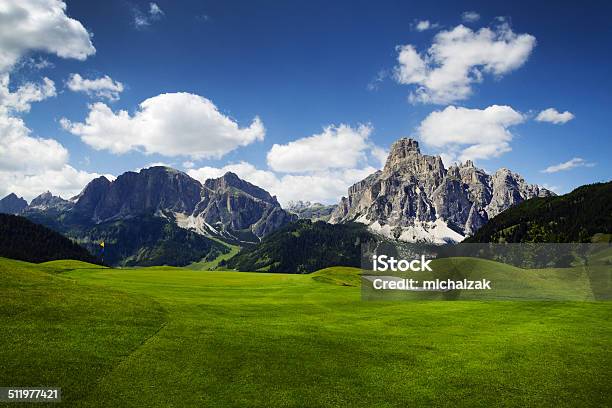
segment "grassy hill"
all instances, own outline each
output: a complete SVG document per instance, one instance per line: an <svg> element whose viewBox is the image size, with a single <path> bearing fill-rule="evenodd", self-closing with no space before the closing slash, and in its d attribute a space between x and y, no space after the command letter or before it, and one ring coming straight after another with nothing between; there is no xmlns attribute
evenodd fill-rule
<svg viewBox="0 0 612 408"><path fill-rule="evenodd" d="M300 220L265 237L258 245L244 248L238 254L227 261L220 263L220 266L243 271L260 271L294 273L309 273L324 268L337 265L359 267L361 259L361 244L374 240L374 236L368 231L364 225L355 223L333 225L320 221Z"/></svg>
<svg viewBox="0 0 612 408"><path fill-rule="evenodd" d="M77 267L83 270L104 271L104 267L77 261L55 261L37 265L25 262L0 258L0 338L0 347L2 354L0 361L0 383L15 386L61 387L67 403L84 400L97 381L110 374L130 354L165 324L165 311L158 302L148 297L131 295L121 291L81 284L73 280L63 278L60 274Z"/></svg>
<svg viewBox="0 0 612 408"><path fill-rule="evenodd" d="M362 290L363 297L372 300L514 300L579 301L612 300L612 276L610 263L595 262L595 257L589 258L589 265L560 268L525 269L491 260L469 257L436 258L431 264L432 272L381 273L377 274L372 272L373 276L386 275L415 279L419 281L450 280L456 281L465 279L475 281L486 279L491 281L491 290L477 291L377 291L366 285Z"/></svg>
<svg viewBox="0 0 612 408"><path fill-rule="evenodd" d="M596 234L612 234L612 182L608 182L582 186L565 195L552 197L533 198L506 210L490 220L472 237L466 238L465 242L590 242Z"/></svg>
<svg viewBox="0 0 612 408"><path fill-rule="evenodd" d="M612 302L456 301L361 301L358 268L329 268L309 275L199 271L169 267L115 269L76 264L72 262L37 265L0 258L0 350L0 384L62 386L64 405L89 407L104 406L248 406L255 407L352 406L357 407L454 406L612 406L612 392L608 374L612 365Z"/></svg>
<svg viewBox="0 0 612 408"><path fill-rule="evenodd" d="M23 217L6 214L0 214L0 256L32 262L41 262L59 259L74 259L89 262L100 263L100 261L84 248L58 233L44 226L34 223Z"/></svg>

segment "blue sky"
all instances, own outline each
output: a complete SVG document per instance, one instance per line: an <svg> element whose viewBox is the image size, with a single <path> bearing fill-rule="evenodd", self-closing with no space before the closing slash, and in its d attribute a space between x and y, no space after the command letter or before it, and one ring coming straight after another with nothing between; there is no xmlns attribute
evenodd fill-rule
<svg viewBox="0 0 612 408"><path fill-rule="evenodd" d="M336 2L173 1L135 2L110 0L103 2L67 2L66 15L84 26L96 51L79 57L64 56L51 35L44 35L37 46L22 45L13 63L4 68L12 93L28 82L39 84L44 76L54 81L54 94L31 103L30 110L7 109L7 116L20 119L30 132L28 137L54 140L68 153L64 159L36 168L11 164L0 165L0 194L15 190L29 199L44 186L65 197L79 190L91 177L100 174L116 175L158 162L169 164L202 179L229 169L280 196L281 202L301 198L335 203L348 186L381 165L377 158L398 137L411 136L420 140L424 153L443 153L446 161L469 158L490 172L505 166L523 175L527 181L553 187L563 193L579 185L611 179L609 159L612 143L607 124L611 104L612 82L609 78L611 27L608 21L612 8L601 2L577 7L567 2ZM456 91L461 81L434 87L436 70L446 63L427 52L441 32L454 32L462 24L466 41L449 50L451 65L475 49L469 40L488 27L492 36L490 53L476 53L468 67L467 94ZM215 123L197 122L209 106L187 118L170 115L159 129L150 130L151 118L167 111L166 104L199 103L197 99L156 99L159 95L181 92L203 98L218 109ZM92 89L71 90L68 82L73 73L88 81L108 76L112 84L122 83L123 90L110 99ZM415 64L404 66L414 82L398 79L400 47L409 45L426 65L425 72L415 72ZM91 128L82 130L95 102L109 108ZM548 115L566 123L534 120L540 112L549 107L571 116ZM153 97L149 112L138 117L139 104ZM479 123L490 129L481 135L463 127ZM472 146L489 153L471 156L464 150ZM126 110L127 120L119 127L119 110ZM108 142L109 125L117 132L113 143ZM415 100L420 87L430 100ZM503 42L510 48L498 54L495 47ZM21 160L45 163L34 154ZM13 44L0 35L0 49ZM141 142L139 132L154 135ZM88 49L84 39L80 38L82 51ZM58 0L44 0L56 8ZM440 99L440 92L456 96ZM211 143L223 146L214 152ZM45 60L47 67L34 68ZM473 47L464 53L460 47Z"/></svg>

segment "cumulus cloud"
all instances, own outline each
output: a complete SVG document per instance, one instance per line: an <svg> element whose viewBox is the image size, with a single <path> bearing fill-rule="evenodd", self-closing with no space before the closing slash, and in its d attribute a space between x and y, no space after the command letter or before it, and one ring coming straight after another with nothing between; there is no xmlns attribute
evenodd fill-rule
<svg viewBox="0 0 612 408"><path fill-rule="evenodd" d="M114 102L119 99L119 95L124 89L124 85L120 82L114 80L108 75L93 79L86 79L77 73L74 73L70 75L66 85L71 91L78 92L83 92L90 96L100 98L104 98Z"/></svg>
<svg viewBox="0 0 612 408"><path fill-rule="evenodd" d="M380 168L384 167L384 163L385 164L389 154L389 151L381 147L377 146L373 146L370 153L373 158L377 161L378 165Z"/></svg>
<svg viewBox="0 0 612 408"><path fill-rule="evenodd" d="M74 123L65 118L60 119L62 126L68 131L80 137L85 143L98 150L107 150L119 154L134 150L142 151L147 154L157 153L164 156L188 156L195 159L214 157L218 158L235 149L264 139L265 129L260 119L256 116L248 127L240 128L237 122L220 112L213 102L201 96L188 93L166 93L147 99L140 104L136 112L132 115L123 109L115 112L107 105L100 102L90 105L88 115L84 123Z"/></svg>
<svg viewBox="0 0 612 408"><path fill-rule="evenodd" d="M189 175L203 182L207 179L219 177L229 171L233 172L242 178L266 190L277 197L281 205L286 205L290 201L303 200L327 203L337 203L341 195L346 195L348 187L356 182L361 180L377 170L373 167L367 166L360 169L329 170L308 174L292 174L278 175L272 171L258 169L248 162L241 162L219 167L205 167L188 170Z"/></svg>
<svg viewBox="0 0 612 408"><path fill-rule="evenodd" d="M44 139L31 136L30 131L21 118L13 117L0 113L0 156L2 159L0 162L0 171L15 171L31 173L38 172L48 169L55 170L60 169L66 162L68 158L68 152L63 146L53 139Z"/></svg>
<svg viewBox="0 0 612 408"><path fill-rule="evenodd" d="M443 30L435 36L432 44L427 51L420 53L412 44L398 46L398 64L395 68L394 77L398 83L415 86L409 98L412 103L427 103L444 104L466 99L472 92L472 85L483 81L485 74L500 77L522 66L527 60L536 43L536 39L530 34L515 34L505 21L493 28L484 27L475 32L462 24L450 30Z"/></svg>
<svg viewBox="0 0 612 408"><path fill-rule="evenodd" d="M38 102L48 98L56 96L56 89L53 81L46 77L43 78L41 83L26 82L20 86L13 92L10 91L9 86L10 79L9 74L0 75L0 110L8 112L29 112L32 102Z"/></svg>
<svg viewBox="0 0 612 408"><path fill-rule="evenodd" d="M0 3L0 73L6 73L26 54L31 51L40 51L54 54L62 58L71 58L82 60L95 53L95 48L91 42L90 35L80 22L66 15L66 4L59 0L5 0Z"/></svg>
<svg viewBox="0 0 612 408"><path fill-rule="evenodd" d="M542 170L542 172L547 173L556 173L556 172L568 170L579 167L594 167L595 163L588 162L582 158L576 157L565 162L547 167L546 169Z"/></svg>
<svg viewBox="0 0 612 408"><path fill-rule="evenodd" d="M268 169L260 169L247 162L232 163L221 167L208 167L192 168L187 171L194 178L204 181L209 178L217 178L229 171L277 196L282 205L291 201L304 200L327 203L337 203L340 197L347 194L348 187L366 177L382 167L387 155L387 151L369 141L369 136L373 129L368 125L353 127L346 125L331 125L324 128L322 133L299 139L283 145L274 145L269 151L267 157Z"/></svg>
<svg viewBox="0 0 612 408"><path fill-rule="evenodd" d="M8 115L6 110L0 110L0 198L12 192L24 197L29 200L44 191L49 190L66 198L77 194L85 185L100 174L77 170L68 164L69 156L67 149L54 139L43 138L34 136L21 118Z"/></svg>
<svg viewBox="0 0 612 408"><path fill-rule="evenodd" d="M549 108L540 112L535 119L536 121L541 122L547 122L555 124L564 124L575 118L574 114L568 111L562 112L564 113L559 112L554 108Z"/></svg>
<svg viewBox="0 0 612 408"><path fill-rule="evenodd" d="M165 14L161 8L155 3L151 2L149 5L149 9L145 12L138 9L134 9L134 25L138 28L142 28L146 27L150 25L154 22L161 19Z"/></svg>
<svg viewBox="0 0 612 408"><path fill-rule="evenodd" d="M471 109L460 107L450 106L441 111L434 111L423 120L417 130L422 141L429 146L443 150L447 162L456 159L462 160L473 159L484 159L492 157L497 157L506 152L511 150L510 145L513 136L508 128L521 123L525 121L525 116L508 106L491 105L485 109Z"/></svg>
<svg viewBox="0 0 612 408"><path fill-rule="evenodd" d="M414 25L415 30L420 32L425 31L431 29L437 28L439 25L438 23L433 23L428 20L419 20L421 21L417 21Z"/></svg>
<svg viewBox="0 0 612 408"><path fill-rule="evenodd" d="M35 136L18 114L30 111L31 104L57 95L53 81L45 77L39 83L29 82L21 84L11 91L10 86L10 75L19 63L33 69L49 68L52 64L41 58L37 60L30 58L21 63L29 52L35 51L51 53L63 58L71 58L82 60L95 53L89 34L82 24L66 15L66 4L58 0L5 0L0 3L0 197L12 192L30 199L42 192L48 190L66 197L76 194L85 184L99 175L77 170L68 164L69 154L65 147L55 140Z"/></svg>
<svg viewBox="0 0 612 408"><path fill-rule="evenodd" d="M477 12L473 11L467 11L463 12L461 17L463 22L468 23L476 22L480 19L480 15Z"/></svg>
<svg viewBox="0 0 612 408"><path fill-rule="evenodd" d="M267 155L267 163L274 171L299 173L323 170L334 168L352 168L365 159L366 151L370 145L368 141L369 136L372 131L372 127L368 125L361 125L355 128L342 124L338 126L327 126L322 133L299 139L283 145L274 144Z"/></svg>
<svg viewBox="0 0 612 408"><path fill-rule="evenodd" d="M91 173L77 169L67 164L65 164L58 169L48 170L36 173L13 173L0 171L0 198L12 192L29 200L44 192L49 191L66 199L73 197L79 194L87 183L102 175L97 173ZM115 177L109 174L104 175L111 180Z"/></svg>

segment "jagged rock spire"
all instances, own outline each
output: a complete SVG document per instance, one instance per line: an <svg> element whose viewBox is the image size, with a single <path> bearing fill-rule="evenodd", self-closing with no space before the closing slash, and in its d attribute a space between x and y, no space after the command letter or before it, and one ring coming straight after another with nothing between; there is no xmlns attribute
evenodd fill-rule
<svg viewBox="0 0 612 408"><path fill-rule="evenodd" d="M465 235L472 234L490 218L509 207L532 197L553 194L547 190L527 184L521 176L506 169L501 169L492 176L479 169L470 161L445 169L440 156L423 155L416 140L409 138L402 138L393 143L383 171L377 172L350 187L347 198L343 198L330 218L331 223L358 221L369 225L371 230L390 237L409 241L422 240L440 243L447 241L461 241Z"/></svg>

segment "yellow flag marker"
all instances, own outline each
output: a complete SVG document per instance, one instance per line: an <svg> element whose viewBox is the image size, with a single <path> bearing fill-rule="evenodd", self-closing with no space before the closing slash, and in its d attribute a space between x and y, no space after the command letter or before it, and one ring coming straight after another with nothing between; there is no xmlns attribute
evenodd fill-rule
<svg viewBox="0 0 612 408"><path fill-rule="evenodd" d="M103 242L101 242L100 245L103 249L105 247L105 243Z"/></svg>

